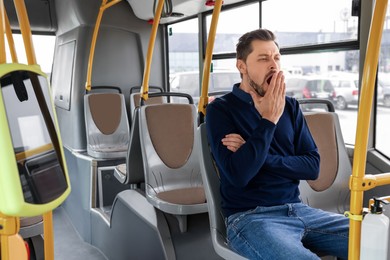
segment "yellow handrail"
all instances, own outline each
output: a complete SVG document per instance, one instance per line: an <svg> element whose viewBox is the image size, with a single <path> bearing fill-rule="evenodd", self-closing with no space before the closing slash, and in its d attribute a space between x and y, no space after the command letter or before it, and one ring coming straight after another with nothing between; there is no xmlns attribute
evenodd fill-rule
<svg viewBox="0 0 390 260"><path fill-rule="evenodd" d="M12 31L11 28L8 17L6 12L4 12L5 34L6 32L8 44L12 60L13 63L17 63L18 61L15 46L13 39Z"/></svg>
<svg viewBox="0 0 390 260"><path fill-rule="evenodd" d="M44 252L45 258L43 259L54 260L54 239L53 224L53 220L52 211L46 212L48 213L43 214L43 223L44 243Z"/></svg>
<svg viewBox="0 0 390 260"><path fill-rule="evenodd" d="M101 22L102 17L105 10L114 5L122 1L120 0L114 0L108 3L106 2L109 0L103 0L100 8L98 14L94 29L91 45L90 49L90 53L88 62L87 75L86 86L85 86L87 91L91 91L91 82L92 72L93 62L96 44L98 34Z"/></svg>
<svg viewBox="0 0 390 260"><path fill-rule="evenodd" d="M0 0L0 64L2 64L6 63L6 56L5 45L4 32L5 34L4 27L4 17L5 11L4 4L3 0Z"/></svg>
<svg viewBox="0 0 390 260"><path fill-rule="evenodd" d="M214 45L216 33L218 23L219 15L220 14L223 1L221 0L216 0L215 2L210 28L206 50L203 71L201 94L199 101L198 107L198 111L200 116L201 117L206 115L206 108L208 101L208 89L209 85L210 71L212 56Z"/></svg>
<svg viewBox="0 0 390 260"><path fill-rule="evenodd" d="M0 211L0 227L1 225L0 234L0 258L6 260L11 259L11 251L10 247L14 244L16 245L19 243L14 243L10 242L12 237L16 236L19 231L20 227L20 222L18 217L10 216L3 215ZM7 24L6 19L6 15L3 0L0 0L0 64L5 64L6 62L5 40L4 36L5 36L6 31L4 30ZM18 250L22 250L20 247Z"/></svg>
<svg viewBox="0 0 390 260"><path fill-rule="evenodd" d="M153 53L155 42L157 32L160 21L161 15L163 8L164 4L164 0L159 0L155 14L154 18L150 37L149 42L148 51L147 49L146 63L143 78L143 82L141 88L141 99L145 101L148 99L149 80L150 76L151 65Z"/></svg>
<svg viewBox="0 0 390 260"><path fill-rule="evenodd" d="M32 38L29 20L28 17L24 1L22 0L14 0L14 3L18 18L20 28L26 52L27 61L29 65L33 65L37 64L36 59Z"/></svg>
<svg viewBox="0 0 390 260"><path fill-rule="evenodd" d="M377 69L379 54L381 40L385 16L387 8L387 0L376 0L369 36L365 63L363 73L361 90L360 91L360 101L359 105L355 146L352 175L350 181L351 198L350 203L351 207L350 212L352 216L350 220L349 247L349 259L356 260L360 258L361 221L353 217L362 215L363 191L374 188L375 186L389 184L390 176L389 174L371 176L365 176L368 137L373 98L375 81Z"/></svg>

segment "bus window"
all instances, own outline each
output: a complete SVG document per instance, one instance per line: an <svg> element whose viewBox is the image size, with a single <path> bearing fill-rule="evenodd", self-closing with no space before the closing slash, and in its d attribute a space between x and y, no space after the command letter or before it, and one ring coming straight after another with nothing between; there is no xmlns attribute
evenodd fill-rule
<svg viewBox="0 0 390 260"><path fill-rule="evenodd" d="M359 51L356 46L358 42L358 16L352 16L352 6L350 0L337 0L325 1L299 0L295 1L277 0L275 1L266 1L262 2L262 19L261 23L263 27L275 32L278 42L282 52L282 67L289 71L286 74L287 82L289 77L296 76L316 75L330 79L332 83L335 82L346 74L357 73L359 69ZM339 116L345 142L349 144L355 144L357 116L357 104L348 105L348 109L336 110ZM326 50L327 47L321 47L321 53L309 51L317 49L319 45L323 44L342 43L345 45L343 51ZM342 96L335 87L335 96L334 101L337 108L337 102L342 102ZM284 55L283 50L285 47L289 47L289 53ZM309 7L313 10L318 10L309 13L304 10ZM303 45L308 47L304 50L300 49ZM296 10L296 12L287 11L292 9ZM279 16L274 14L279 12ZM283 5L283 9L279 8Z"/></svg>
<svg viewBox="0 0 390 260"><path fill-rule="evenodd" d="M291 47L295 46L339 42L357 40L358 30L358 18L351 15L351 0L333 0L329 1L309 0L300 0L296 1L284 0L277 0L275 1L266 1L262 2L262 27L263 27L275 32L281 47ZM307 12L308 9L317 11Z"/></svg>
<svg viewBox="0 0 390 260"><path fill-rule="evenodd" d="M188 20L173 24L168 26L169 70L170 84L171 91L188 93L192 95L199 93L199 65L198 22L198 18ZM179 78L177 78L178 73L188 72L192 71L191 80L191 85L185 86L179 82ZM194 78L194 74L198 75L198 78ZM185 92L181 90L186 89ZM180 89L178 87L180 83Z"/></svg>
<svg viewBox="0 0 390 260"><path fill-rule="evenodd" d="M384 28L381 45L381 50L379 58L378 74L377 87L377 98L375 103L377 113L375 114L376 118L375 123L375 148L388 157L390 157L390 140L388 137L388 123L390 119L390 47L389 42L390 30L390 24L387 19L384 25ZM388 6L386 17L390 17L390 6Z"/></svg>
<svg viewBox="0 0 390 260"><path fill-rule="evenodd" d="M228 53L235 52L236 45L240 36L248 31L253 30L259 28L259 3L252 3L244 6L229 10L221 12L219 18L217 28L216 36L214 45L213 54L224 53ZM206 18L206 24L207 30L209 30L212 16L208 15ZM238 22L237 17L239 17L239 22ZM231 21L237 21L232 23Z"/></svg>
<svg viewBox="0 0 390 260"><path fill-rule="evenodd" d="M53 59L55 44L55 35L32 35L32 36L37 62L40 66L42 71L49 75L52 69ZM22 35L20 34L13 34L14 41L18 59L19 63L27 64L27 60L23 42ZM11 57L9 51L8 44L6 47L7 57Z"/></svg>
<svg viewBox="0 0 390 260"><path fill-rule="evenodd" d="M292 92L289 88L293 86L293 84L289 84L289 79L292 78L311 76L317 76L329 80L329 84L333 84L332 89L334 93L332 95L332 101L337 108L337 102L341 99L345 99L342 89L338 88L335 83L356 71L359 67L359 51L341 51L337 52L330 52L306 54L283 55L281 60L282 66L287 68L292 67L298 67L302 70L302 75L294 75L290 73L286 73L286 90L287 94ZM345 143L354 145L355 141L357 118L357 104L349 104L346 109L335 109L337 113L338 113ZM351 89L351 93L355 91L355 89ZM336 70L338 67L339 71Z"/></svg>

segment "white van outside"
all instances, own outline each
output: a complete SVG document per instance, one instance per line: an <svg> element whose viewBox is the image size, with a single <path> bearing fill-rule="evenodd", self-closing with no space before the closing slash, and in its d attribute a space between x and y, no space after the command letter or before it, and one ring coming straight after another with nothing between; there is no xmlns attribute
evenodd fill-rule
<svg viewBox="0 0 390 260"><path fill-rule="evenodd" d="M200 94L199 71L191 71L189 72L182 72L171 75L170 86L170 91L175 92L179 92L186 93L192 96L195 104L198 103ZM235 70L234 71L228 70L215 70L210 73L210 78L208 92L212 100L214 96L231 91L234 84L241 82L241 80L239 72Z"/></svg>

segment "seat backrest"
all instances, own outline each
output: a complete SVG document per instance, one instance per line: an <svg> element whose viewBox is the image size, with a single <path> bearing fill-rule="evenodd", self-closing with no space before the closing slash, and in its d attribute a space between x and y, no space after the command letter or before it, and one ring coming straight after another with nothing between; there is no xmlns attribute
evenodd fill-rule
<svg viewBox="0 0 390 260"><path fill-rule="evenodd" d="M299 186L301 194L302 201L310 206L333 212L344 213L349 207L349 179L352 172L351 163L346 150L337 114L333 112L305 112L304 114L307 124L319 150L320 156L320 173L318 179L314 181L301 181Z"/></svg>
<svg viewBox="0 0 390 260"><path fill-rule="evenodd" d="M139 93L134 93L130 94L130 107L132 123L132 125L134 121L133 116L134 118L135 109L139 107L140 105L140 100L141 94ZM150 97L145 101L145 105L160 104L164 103L164 97L160 96L158 97Z"/></svg>
<svg viewBox="0 0 390 260"><path fill-rule="evenodd" d="M213 246L218 255L219 255L225 259L246 259L233 251L228 246L226 242L226 228L223 215L221 209L220 182L218 172L211 153L207 137L206 123L202 123L198 129L198 140L200 144L200 164L202 177L207 200L211 235Z"/></svg>
<svg viewBox="0 0 390 260"><path fill-rule="evenodd" d="M116 166L114 174L118 181L124 184L130 184L130 187L134 189L140 188L141 184L145 182L141 148L140 144L139 125L139 108L136 108L134 114L133 123L132 127L130 131L130 138L129 143L126 160L126 163L122 164Z"/></svg>
<svg viewBox="0 0 390 260"><path fill-rule="evenodd" d="M129 140L129 126L124 97L123 94L117 93L91 93L84 96L85 120L87 136L87 153L91 156L97 158L115 158L126 157Z"/></svg>
<svg viewBox="0 0 390 260"><path fill-rule="evenodd" d="M145 191L147 200L157 208L167 213L178 215L186 215L207 212L207 208L199 164L198 142L196 140L197 118L196 109L193 104L181 104L166 103L154 105L141 106L140 111L140 135L142 155L144 164L145 180Z"/></svg>

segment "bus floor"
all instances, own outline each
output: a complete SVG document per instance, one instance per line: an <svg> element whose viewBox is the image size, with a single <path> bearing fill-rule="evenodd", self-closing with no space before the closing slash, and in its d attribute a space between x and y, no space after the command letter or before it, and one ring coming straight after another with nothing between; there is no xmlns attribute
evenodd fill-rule
<svg viewBox="0 0 390 260"><path fill-rule="evenodd" d="M54 258L57 260L81 260L79 259L88 260L107 260L107 258L95 247L83 241L73 226L64 209L61 206L56 209L53 212L54 238Z"/></svg>

